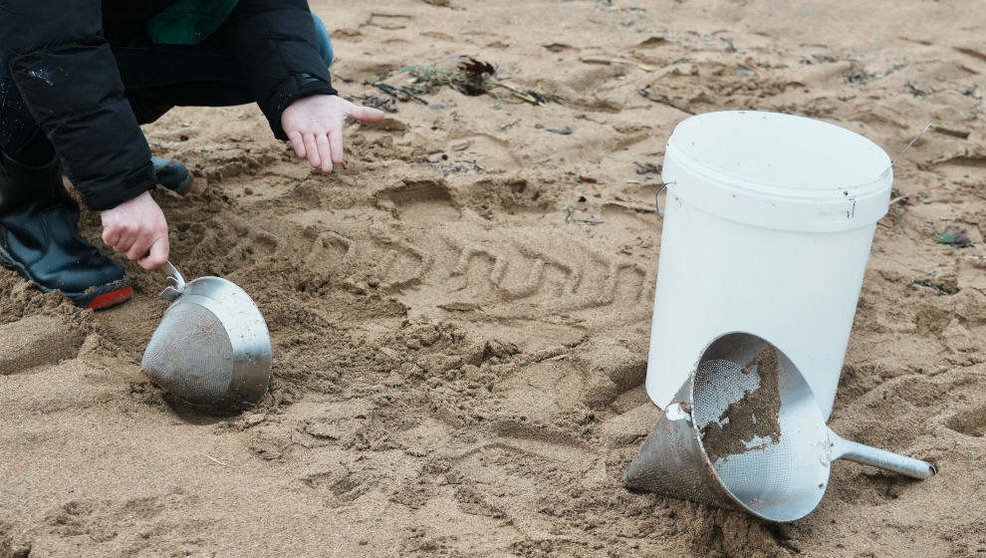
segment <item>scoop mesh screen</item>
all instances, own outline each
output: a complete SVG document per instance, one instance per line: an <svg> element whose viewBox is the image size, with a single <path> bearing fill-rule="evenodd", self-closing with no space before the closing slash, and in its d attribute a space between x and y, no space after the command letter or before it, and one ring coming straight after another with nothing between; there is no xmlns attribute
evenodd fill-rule
<svg viewBox="0 0 986 558"><path fill-rule="evenodd" d="M721 481L737 499L754 509L761 509L783 501L790 497L793 466L793 461L791 433L783 434L785 413L780 412L781 433L777 440L756 436L739 440L748 449L716 458L712 465ZM696 424L701 430L714 421L724 427L729 421L727 410L731 405L740 401L746 394L761 388L761 380L756 366L746 369L731 360L711 359L702 363L697 372L694 387L694 405L693 416Z"/></svg>
<svg viewBox="0 0 986 558"><path fill-rule="evenodd" d="M169 392L190 403L209 403L225 397L232 379L232 346L226 330L219 319L210 311L199 305L185 303L170 308L152 337L143 358L142 365L151 376Z"/></svg>

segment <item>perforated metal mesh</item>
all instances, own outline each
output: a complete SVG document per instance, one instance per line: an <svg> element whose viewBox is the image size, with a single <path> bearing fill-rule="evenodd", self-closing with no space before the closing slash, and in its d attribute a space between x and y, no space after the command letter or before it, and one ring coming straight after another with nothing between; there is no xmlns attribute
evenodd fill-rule
<svg viewBox="0 0 986 558"><path fill-rule="evenodd" d="M169 309L152 337L143 357L142 366L165 390L185 401L195 404L208 404L226 397L232 379L233 369L232 346L226 329L218 318L210 311L200 305L186 303L176 305Z"/></svg>
<svg viewBox="0 0 986 558"><path fill-rule="evenodd" d="M775 521L792 521L805 516L818 505L828 484L831 436L814 396L795 365L785 354L762 338L747 333L734 333L721 336L707 348L694 375L681 387L674 402L667 408L624 476L628 487L706 503L745 509L763 518ZM772 375L776 369L776 394Z"/></svg>
<svg viewBox="0 0 986 558"><path fill-rule="evenodd" d="M780 412L781 435L778 441L758 437L744 441L744 446L751 449L716 459L713 466L723 485L739 500L751 508L758 509L773 506L790 498L792 474L795 464L791 445L793 438L790 432L785 432L785 413ZM724 426L728 423L728 417L720 422L720 418L730 405L741 400L746 392L758 389L762 383L756 365L744 371L743 366L735 362L721 359L711 359L702 363L696 374L694 386L693 417L697 426L702 429L714 421Z"/></svg>

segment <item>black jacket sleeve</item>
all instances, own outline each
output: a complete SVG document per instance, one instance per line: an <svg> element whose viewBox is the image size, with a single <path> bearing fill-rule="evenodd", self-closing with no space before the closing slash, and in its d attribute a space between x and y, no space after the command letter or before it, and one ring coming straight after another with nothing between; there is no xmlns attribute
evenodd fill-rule
<svg viewBox="0 0 986 558"><path fill-rule="evenodd" d="M115 59L103 35L100 0L0 0L0 48L11 71L12 77L29 109L61 156L65 171L88 206L96 210L109 209L146 191L155 185L149 148L124 93Z"/></svg>
<svg viewBox="0 0 986 558"><path fill-rule="evenodd" d="M251 93L267 118L276 137L282 140L287 139L281 126L281 114L293 101L309 96L319 94L336 95L336 90L332 88L328 70L318 51L313 20L306 0L241 0L223 26L222 32L247 81Z"/></svg>

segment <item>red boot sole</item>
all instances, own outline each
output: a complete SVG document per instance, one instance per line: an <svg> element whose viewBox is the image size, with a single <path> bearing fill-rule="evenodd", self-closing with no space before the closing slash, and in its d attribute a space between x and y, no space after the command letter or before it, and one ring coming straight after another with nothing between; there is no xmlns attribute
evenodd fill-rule
<svg viewBox="0 0 986 558"><path fill-rule="evenodd" d="M86 305L86 309L91 309L98 310L112 307L127 301L133 296L133 287L129 285L119 289L97 296Z"/></svg>

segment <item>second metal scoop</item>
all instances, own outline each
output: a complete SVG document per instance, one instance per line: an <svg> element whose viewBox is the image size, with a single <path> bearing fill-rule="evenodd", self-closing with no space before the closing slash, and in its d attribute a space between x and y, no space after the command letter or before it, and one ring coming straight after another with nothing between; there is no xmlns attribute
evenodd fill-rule
<svg viewBox="0 0 986 558"><path fill-rule="evenodd" d="M623 478L630 488L742 510L771 521L792 521L808 515L820 502L828 485L831 461L845 459L889 470L918 479L926 479L936 474L936 468L927 462L845 440L828 428L811 391L797 368L782 352L761 337L743 333L732 333L719 338L707 348L697 367L667 408Z"/></svg>

